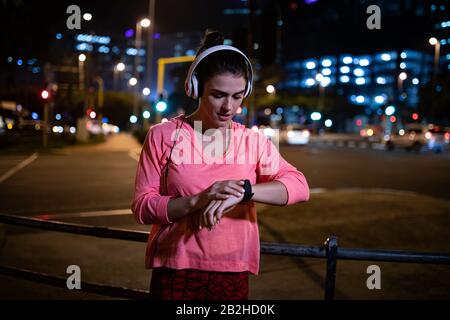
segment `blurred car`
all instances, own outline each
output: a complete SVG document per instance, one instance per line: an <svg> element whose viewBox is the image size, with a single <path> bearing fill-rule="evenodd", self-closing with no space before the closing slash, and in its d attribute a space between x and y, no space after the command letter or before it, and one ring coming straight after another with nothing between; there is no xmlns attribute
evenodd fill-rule
<svg viewBox="0 0 450 320"><path fill-rule="evenodd" d="M406 126L405 129L400 129L399 131L389 135L386 135L384 138L386 145L386 150L391 151L397 148L400 148L408 150L420 151L426 143L426 139L425 134L427 131L427 127L420 125L414 125L412 126Z"/></svg>
<svg viewBox="0 0 450 320"><path fill-rule="evenodd" d="M406 126L404 130L403 128L396 133L384 137L387 151L391 151L397 148L402 148L409 150L420 151L424 147L436 152L442 152L447 148L450 138L450 133L442 127L431 124L427 126L419 125Z"/></svg>
<svg viewBox="0 0 450 320"><path fill-rule="evenodd" d="M101 133L106 135L114 133L119 133L120 130L119 127L111 124L105 123L103 123L100 125L99 121L95 120L88 120L87 125L86 123L86 128L88 132L94 135L97 135Z"/></svg>
<svg viewBox="0 0 450 320"><path fill-rule="evenodd" d="M311 133L309 129L303 126L299 125L286 125L281 128L280 133L280 142L283 143L295 145L307 145L309 142Z"/></svg>
<svg viewBox="0 0 450 320"><path fill-rule="evenodd" d="M272 127L268 126L260 125L259 127L255 127L251 129L253 130L261 132L264 136L271 140L275 145L278 145L280 141L279 130L277 129L273 129Z"/></svg>
<svg viewBox="0 0 450 320"><path fill-rule="evenodd" d="M448 147L450 139L450 128L446 128L439 126L432 125L428 127L428 132L424 134L427 140L427 148L437 153L445 151Z"/></svg>
<svg viewBox="0 0 450 320"><path fill-rule="evenodd" d="M362 138L364 140L372 142L379 142L382 140L383 134L383 128L379 125L367 125L366 127L360 130L360 135Z"/></svg>

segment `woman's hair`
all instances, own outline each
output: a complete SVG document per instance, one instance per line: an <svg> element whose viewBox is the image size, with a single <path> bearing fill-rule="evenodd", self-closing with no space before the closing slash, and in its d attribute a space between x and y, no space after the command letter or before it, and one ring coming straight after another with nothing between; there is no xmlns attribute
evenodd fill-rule
<svg viewBox="0 0 450 320"><path fill-rule="evenodd" d="M230 73L236 76L243 76L247 82L248 80L250 71L244 57L240 53L228 50L220 50L212 53L203 59L196 68L196 76L199 82L198 91L199 89L199 96L203 96L204 83L216 75L226 73ZM224 37L220 32L207 30L205 34L200 47L197 52L197 56L205 50L211 47L224 44Z"/></svg>

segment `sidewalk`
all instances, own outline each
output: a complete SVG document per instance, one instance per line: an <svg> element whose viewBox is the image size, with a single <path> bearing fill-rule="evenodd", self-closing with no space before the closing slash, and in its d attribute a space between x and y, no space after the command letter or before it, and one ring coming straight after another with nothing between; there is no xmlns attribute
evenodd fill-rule
<svg viewBox="0 0 450 320"><path fill-rule="evenodd" d="M130 151L140 151L142 147L137 141L131 134L126 132L121 132L123 133L113 134L105 137L106 141L102 143L91 145L80 145L72 146L62 149L61 152L77 152L81 151L98 152L107 152Z"/></svg>
<svg viewBox="0 0 450 320"><path fill-rule="evenodd" d="M258 205L258 211L261 240L267 242L290 243L320 246L328 235L337 235L340 246L356 248L370 248L436 252L450 252L449 232L450 220L450 201L414 194L399 194L375 191L343 190L329 190L324 192L313 193L309 202L284 208ZM82 280L144 290L148 290L151 272L144 269L145 244L125 241L96 238L7 226L7 242L0 251L0 264L22 268L67 277L65 271L68 265L76 264L82 268ZM381 263L365 261L337 261L336 299L450 299L450 267L445 265L424 265L401 263ZM299 258L262 255L260 275L250 277L250 299L323 299L324 291L325 259ZM104 299L108 297L50 287L12 278L0 276L0 298L57 299ZM137 225L132 215L109 217L107 226L138 230L149 230L149 226ZM380 266L382 273L382 290L367 290L367 267L373 264ZM93 218L79 218L64 221L94 225L105 225L100 220Z"/></svg>

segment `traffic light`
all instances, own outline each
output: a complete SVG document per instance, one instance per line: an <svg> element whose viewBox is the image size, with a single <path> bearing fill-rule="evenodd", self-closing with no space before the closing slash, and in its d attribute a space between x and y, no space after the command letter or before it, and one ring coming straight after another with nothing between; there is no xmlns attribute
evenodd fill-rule
<svg viewBox="0 0 450 320"><path fill-rule="evenodd" d="M45 100L49 99L50 95L48 91L46 90L42 90L40 96L43 97L41 98Z"/></svg>
<svg viewBox="0 0 450 320"><path fill-rule="evenodd" d="M156 110L160 112L164 112L167 108L167 103L164 101L158 101L156 105Z"/></svg>
<svg viewBox="0 0 450 320"><path fill-rule="evenodd" d="M91 108L89 108L86 110L86 114L89 118L94 119L95 119L97 115L95 111Z"/></svg>
<svg viewBox="0 0 450 320"><path fill-rule="evenodd" d="M164 96L162 93L159 95L159 99L156 105L156 110L160 112L164 112L167 108L167 104L164 98Z"/></svg>

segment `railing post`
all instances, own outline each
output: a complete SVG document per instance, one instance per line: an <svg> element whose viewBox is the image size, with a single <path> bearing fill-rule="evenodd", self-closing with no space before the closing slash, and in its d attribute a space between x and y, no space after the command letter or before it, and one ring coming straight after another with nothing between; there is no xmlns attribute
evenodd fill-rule
<svg viewBox="0 0 450 320"><path fill-rule="evenodd" d="M331 235L325 242L324 244L326 252L327 262L326 276L325 285L325 300L333 300L334 296L336 276L337 249L338 247L337 237Z"/></svg>

